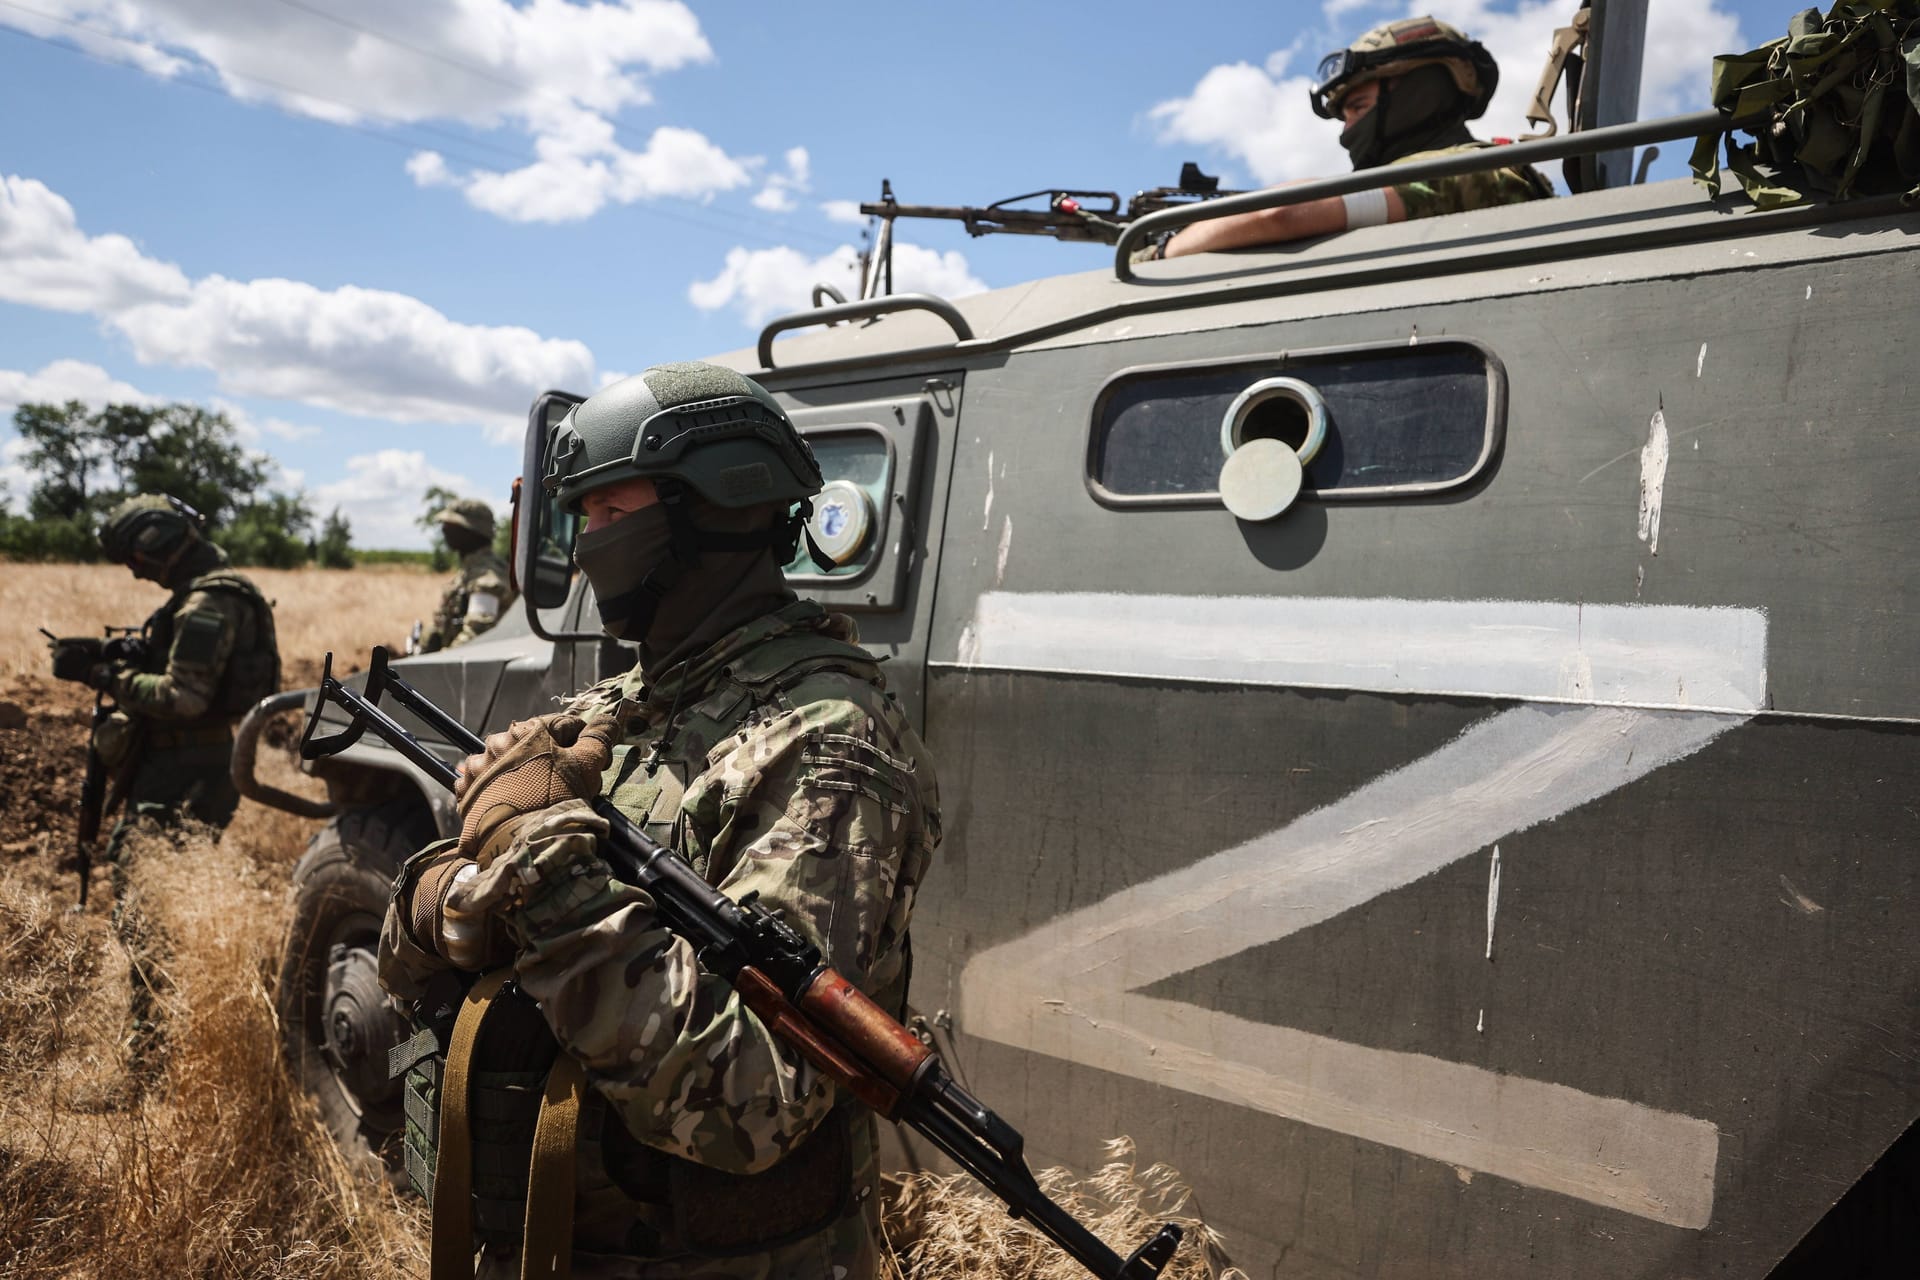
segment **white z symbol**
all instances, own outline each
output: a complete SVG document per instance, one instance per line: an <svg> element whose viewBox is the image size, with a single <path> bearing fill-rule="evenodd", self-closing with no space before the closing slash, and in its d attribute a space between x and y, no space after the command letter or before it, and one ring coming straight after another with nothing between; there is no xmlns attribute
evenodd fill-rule
<svg viewBox="0 0 1920 1280"><path fill-rule="evenodd" d="M1705 1228L1711 1217L1719 1133L1709 1121L1423 1055L1370 1048L1138 993L1153 983L1320 923L1684 758L1750 717L1764 699L1765 618L1756 611L1518 603L997 595L982 596L968 640L968 667L1088 671L1208 680L1545 699L1492 715L1437 751L1279 829L1122 892L973 957L960 976L959 1027L968 1034L1292 1119L1680 1227Z"/></svg>

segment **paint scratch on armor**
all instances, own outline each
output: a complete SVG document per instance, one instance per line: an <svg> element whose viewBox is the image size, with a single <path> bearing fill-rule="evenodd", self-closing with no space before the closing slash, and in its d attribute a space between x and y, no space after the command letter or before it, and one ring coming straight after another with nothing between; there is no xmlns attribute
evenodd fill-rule
<svg viewBox="0 0 1920 1280"><path fill-rule="evenodd" d="M1491 855L1486 910L1486 925L1487 935L1485 957L1489 962L1493 959L1494 936L1499 897L1501 874L1501 857L1499 847L1497 843L1493 848Z"/></svg>
<svg viewBox="0 0 1920 1280"><path fill-rule="evenodd" d="M1669 436L1663 409L1656 410L1650 422L1648 439L1641 452L1640 496L1638 514L1638 538L1649 545L1650 554L1657 555L1664 482L1669 456Z"/></svg>
<svg viewBox="0 0 1920 1280"><path fill-rule="evenodd" d="M1484 1035L1485 1023L1484 1007L1479 1010L1479 1014L1476 1025L1476 1032Z"/></svg>
<svg viewBox="0 0 1920 1280"><path fill-rule="evenodd" d="M1142 993L1155 984L1324 923L1530 827L1546 822L1701 749L1748 716L1615 708L1520 705L1480 721L1436 751L1280 828L1080 908L971 958L959 981L959 1027L970 1034L1337 1132L1679 1227L1703 1229L1711 1219L1719 1133L1711 1122L1624 1100L1421 1054L1365 1046ZM1045 999L1069 1000L1073 1017L1045 1008Z"/></svg>
<svg viewBox="0 0 1920 1280"><path fill-rule="evenodd" d="M1012 536L1011 516L1006 516L1004 520L998 544L994 584L997 589L1004 581L1010 553Z"/></svg>
<svg viewBox="0 0 1920 1280"><path fill-rule="evenodd" d="M987 470L988 482L983 513L982 532L987 531L990 527L990 519L995 497L993 468L994 456L990 449L987 458Z"/></svg>
<svg viewBox="0 0 1920 1280"><path fill-rule="evenodd" d="M1790 906L1809 916L1821 913L1825 908L1801 892L1786 875L1782 874L1779 878L1779 883L1786 895L1781 900L1783 904Z"/></svg>
<svg viewBox="0 0 1920 1280"><path fill-rule="evenodd" d="M1705 359L1707 354L1708 344L1704 342L1700 346L1696 364L1696 378L1702 377Z"/></svg>
<svg viewBox="0 0 1920 1280"><path fill-rule="evenodd" d="M958 657L959 665L966 667L972 667L977 663L979 655L979 642L977 633L970 623L963 627L958 643L959 653Z"/></svg>

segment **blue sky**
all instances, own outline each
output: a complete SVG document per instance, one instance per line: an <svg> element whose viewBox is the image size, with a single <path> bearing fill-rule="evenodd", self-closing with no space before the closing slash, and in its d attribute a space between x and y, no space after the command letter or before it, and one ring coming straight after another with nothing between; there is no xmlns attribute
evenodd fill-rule
<svg viewBox="0 0 1920 1280"><path fill-rule="evenodd" d="M1502 62L1503 86L1478 133L1516 135L1551 31L1571 16L1577 0L1187 5L680 4L663 0L408 0L0 0L0 415L25 399L183 399L222 406L321 510L343 507L362 546L418 545L418 495L435 482L504 504L529 395L549 384L588 392L610 375L748 345L766 317L801 307L814 280L846 281L862 225L849 203L874 199L885 176L904 202L978 204L1052 184L1128 191L1173 181L1186 158L1240 186L1345 170L1336 130L1307 111L1304 81L1319 55L1379 21L1428 10L1481 38ZM1794 6L1738 0L1652 0L1641 115L1704 107L1708 60L1781 33ZM1013 237L970 240L957 225L901 223L895 286L954 295L1107 262L1108 249ZM10 431L0 426L0 476L17 499L29 482ZM1653 172L1683 174L1678 147Z"/></svg>

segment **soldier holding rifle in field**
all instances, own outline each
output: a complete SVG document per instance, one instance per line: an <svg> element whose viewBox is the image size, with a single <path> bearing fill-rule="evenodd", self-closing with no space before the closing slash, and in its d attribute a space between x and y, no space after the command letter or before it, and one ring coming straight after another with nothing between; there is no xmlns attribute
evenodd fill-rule
<svg viewBox="0 0 1920 1280"><path fill-rule="evenodd" d="M87 685L112 701L112 708L97 716L90 744L90 773L110 780L104 794L89 786L89 800L102 808L89 816L96 830L102 812L121 811L105 851L112 866L115 930L129 950L132 968L130 1053L138 1076L156 1065L160 946L130 889L127 835L136 823L170 825L184 816L221 827L233 816L239 798L229 775L235 722L257 701L278 688L279 659L272 607L250 580L228 567L225 552L205 539L199 514L172 497L141 494L112 510L99 533L107 557L172 593L130 641L104 642L90 637L53 639L53 675Z"/></svg>
<svg viewBox="0 0 1920 1280"><path fill-rule="evenodd" d="M516 599L506 563L494 552L495 515L486 502L462 498L433 514L448 548L460 557L459 572L443 596L432 626L419 648L425 653L466 643L492 628Z"/></svg>
<svg viewBox="0 0 1920 1280"><path fill-rule="evenodd" d="M586 522L574 556L592 583L607 634L640 646L637 667L578 696L565 711L497 733L462 767L460 839L417 854L402 873L381 939L381 975L390 991L425 1012L449 969L510 971L513 985L495 997L486 978L471 990L520 1009L452 1048L431 1078L466 1079L471 1118L472 1234L442 1242L436 1202L435 1280L470 1266L477 1235L482 1276L563 1274L567 1257L575 1277L873 1277L878 1266L875 1118L784 1043L658 919L648 893L611 880L596 845L608 826L583 800L602 794L734 900L755 893L865 993L898 1016L908 980L907 918L940 833L933 765L847 618L795 597L782 578L822 475L777 401L751 380L714 365L673 363L610 386L576 408L549 436L549 488ZM585 1072L576 1153L541 1164L536 1124L504 1082L539 1093L539 1061L529 1061L527 1022L558 1040L560 1066ZM431 1126L409 1123L409 1170L430 1168Z"/></svg>

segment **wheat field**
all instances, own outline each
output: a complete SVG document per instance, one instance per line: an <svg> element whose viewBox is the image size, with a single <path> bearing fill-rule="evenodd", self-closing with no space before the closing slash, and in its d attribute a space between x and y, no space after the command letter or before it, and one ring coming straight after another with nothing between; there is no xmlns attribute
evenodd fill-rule
<svg viewBox="0 0 1920 1280"><path fill-rule="evenodd" d="M316 678L319 659L327 649L363 654L377 643L400 649L415 618L430 618L447 580L410 565L393 565L340 571L245 569L275 607L275 622L290 681L310 663ZM48 659L42 626L56 635L99 635L103 624L137 626L168 598L166 591L116 565L0 564L0 678L45 673Z"/></svg>
<svg viewBox="0 0 1920 1280"><path fill-rule="evenodd" d="M0 565L0 1081L0 1276L158 1280L180 1276L370 1280L427 1276L426 1207L346 1165L281 1063L272 987L291 906L290 869L318 824L245 801L229 828L140 837L131 884L167 941L163 980L168 1051L157 1083L131 1099L122 1036L128 1000L127 961L110 928L107 874L96 869L89 908L76 914L68 855L90 695L47 678L42 624L57 634L97 634L101 622L138 623L164 596L116 566ZM887 1280L1068 1280L1086 1273L964 1178L926 1174L889 1181L884 1208ZM324 651L362 654L375 643L395 644L436 602L442 581L413 568L254 573L275 607L289 684L311 682ZM1166 1274L1176 1280L1236 1276L1173 1169L1137 1167L1130 1146L1117 1140L1106 1167L1086 1179L1044 1170L1041 1182L1124 1254L1166 1219L1186 1224L1190 1236ZM262 749L261 776L272 785L316 795L287 752Z"/></svg>

